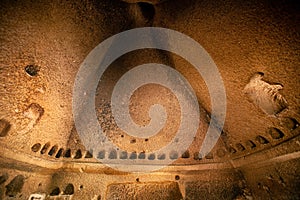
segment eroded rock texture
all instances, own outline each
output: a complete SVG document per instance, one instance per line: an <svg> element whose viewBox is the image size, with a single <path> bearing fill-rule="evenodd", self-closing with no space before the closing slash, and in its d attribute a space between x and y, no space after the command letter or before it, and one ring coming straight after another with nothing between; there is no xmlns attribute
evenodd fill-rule
<svg viewBox="0 0 300 200"><path fill-rule="evenodd" d="M300 85L300 63L299 34L300 10L298 1L247 1L151 0L115 0L33 1L27 0L21 1L1 0L0 6L0 199L71 199L76 200L127 199L297 199L300 195L299 159ZM97 120L107 139L96 142L100 144L110 141L118 146L117 150L104 148L96 150L86 146L74 123L72 106L74 85L79 68L92 49L111 36L126 30L148 26L168 28L187 35L200 44L210 56L217 67L226 91L226 101L218 105L226 105L225 127L220 127L219 115L212 116L212 101L207 84L202 76L189 61L174 53L156 49L143 49L132 51L117 58L104 72L95 91L95 108ZM172 90L157 84L147 84L135 90L130 99L129 112L133 121L140 126L146 126L151 122L150 107L155 104L162 105L168 115L164 126L156 135L146 138L133 136L119 128L112 113L111 97L115 86L123 75L135 67L147 63L160 63L171 67L183 75L193 89L199 103L200 123L192 143L183 151L176 149L158 154L152 152L167 145L174 138L174 143L183 141L175 136L181 124L181 107ZM221 135L213 149L206 155L198 154L212 119L214 123L214 130L220 131ZM117 168L119 162L129 162L127 166L145 169L150 166L158 166L170 159L173 164L151 173L128 173ZM137 165L138 161L149 160L149 165ZM85 141L94 142L95 136L86 136ZM169 38L165 35L164 45L168 46ZM217 115L223 107L215 106ZM82 90L82 97L91 95ZM208 73L210 80L217 80L212 75ZM190 54L199 55L188 48ZM152 41L157 42L154 34Z"/></svg>

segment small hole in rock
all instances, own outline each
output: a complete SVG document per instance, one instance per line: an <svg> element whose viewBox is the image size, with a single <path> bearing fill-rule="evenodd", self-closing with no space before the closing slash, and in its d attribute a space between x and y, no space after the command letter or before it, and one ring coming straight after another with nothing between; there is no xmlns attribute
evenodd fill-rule
<svg viewBox="0 0 300 200"><path fill-rule="evenodd" d="M75 153L74 159L78 159L82 158L82 153L80 149L79 149L76 151L76 155Z"/></svg>
<svg viewBox="0 0 300 200"><path fill-rule="evenodd" d="M60 148L55 157L58 158L60 158L62 156L63 152L63 148Z"/></svg>
<svg viewBox="0 0 300 200"><path fill-rule="evenodd" d="M80 185L79 189L82 190L83 189L83 185Z"/></svg>
<svg viewBox="0 0 300 200"><path fill-rule="evenodd" d="M117 159L117 152L115 150L111 150L111 151L108 158L111 159Z"/></svg>
<svg viewBox="0 0 300 200"><path fill-rule="evenodd" d="M31 76L37 76L40 68L36 65L27 65L25 68L26 73Z"/></svg>
<svg viewBox="0 0 300 200"><path fill-rule="evenodd" d="M256 139L260 144L268 144L269 142L265 137L261 136L257 136Z"/></svg>
<svg viewBox="0 0 300 200"><path fill-rule="evenodd" d="M64 191L65 196L66 195L70 195L74 194L74 188L73 183L72 185L71 183L67 185Z"/></svg>
<svg viewBox="0 0 300 200"><path fill-rule="evenodd" d="M252 149L256 147L256 145L253 141L249 140L246 142L246 145Z"/></svg>
<svg viewBox="0 0 300 200"><path fill-rule="evenodd" d="M66 158L70 158L71 156L71 149L67 149L65 152L64 157Z"/></svg>
<svg viewBox="0 0 300 200"><path fill-rule="evenodd" d="M145 140L147 143L148 139L148 138L146 138Z"/></svg>
<svg viewBox="0 0 300 200"><path fill-rule="evenodd" d="M178 176L177 174L175 177L175 180L179 180L180 178L179 174Z"/></svg>
<svg viewBox="0 0 300 200"><path fill-rule="evenodd" d="M136 139L133 139L129 142L132 143L136 143Z"/></svg>
<svg viewBox="0 0 300 200"><path fill-rule="evenodd" d="M50 146L50 142L47 142L43 147L41 151L41 154L45 154L48 149Z"/></svg>
<svg viewBox="0 0 300 200"><path fill-rule="evenodd" d="M146 155L145 152L140 152L142 153L139 153L138 159L145 159Z"/></svg>
<svg viewBox="0 0 300 200"><path fill-rule="evenodd" d="M258 72L256 73L262 76L264 76L264 73L262 72Z"/></svg>
<svg viewBox="0 0 300 200"><path fill-rule="evenodd" d="M56 152L58 148L58 146L56 145L52 147L48 153L49 156L51 156L56 153Z"/></svg>
<svg viewBox="0 0 300 200"><path fill-rule="evenodd" d="M60 194L60 190L59 187L56 187L51 191L50 196L56 196Z"/></svg>
<svg viewBox="0 0 300 200"><path fill-rule="evenodd" d="M213 159L213 155L210 151L205 157L207 159Z"/></svg>
<svg viewBox="0 0 300 200"><path fill-rule="evenodd" d="M11 127L10 123L7 121L3 119L1 119L0 122L0 137L4 137L7 136L8 133Z"/></svg>
<svg viewBox="0 0 300 200"><path fill-rule="evenodd" d="M194 160L201 160L201 158L199 152L195 152L194 155L193 159L194 157Z"/></svg>
<svg viewBox="0 0 300 200"><path fill-rule="evenodd" d="M189 158L190 156L189 151L185 151L182 155L181 157L184 158Z"/></svg>
<svg viewBox="0 0 300 200"><path fill-rule="evenodd" d="M122 151L120 154L119 158L122 159L127 159L128 155L126 151Z"/></svg>
<svg viewBox="0 0 300 200"><path fill-rule="evenodd" d="M230 146L228 149L229 152L233 154L237 152L236 149Z"/></svg>
<svg viewBox="0 0 300 200"><path fill-rule="evenodd" d="M158 160L164 160L166 156L164 155L166 154L159 154L158 156Z"/></svg>
<svg viewBox="0 0 300 200"><path fill-rule="evenodd" d="M292 118L284 118L283 120L283 124L290 130L295 130L299 125L298 121L296 119Z"/></svg>
<svg viewBox="0 0 300 200"><path fill-rule="evenodd" d="M222 158L223 157L227 154L226 153L224 149L218 149L216 153L218 157Z"/></svg>
<svg viewBox="0 0 300 200"><path fill-rule="evenodd" d="M284 136L283 132L276 128L270 128L269 131L270 136L274 139L279 139L284 137Z"/></svg>
<svg viewBox="0 0 300 200"><path fill-rule="evenodd" d="M93 156L91 152L92 151L87 151L85 157L86 158L92 158Z"/></svg>
<svg viewBox="0 0 300 200"><path fill-rule="evenodd" d="M245 149L245 148L241 143L237 143L236 146L236 148L240 151L244 151Z"/></svg>
<svg viewBox="0 0 300 200"><path fill-rule="evenodd" d="M142 13L146 20L147 19L148 21L152 20L155 14L155 9L153 5L149 3L143 2L138 2L138 6L139 6Z"/></svg>
<svg viewBox="0 0 300 200"><path fill-rule="evenodd" d="M149 160L154 160L155 158L155 154L150 154L148 157Z"/></svg>
<svg viewBox="0 0 300 200"><path fill-rule="evenodd" d="M106 158L105 157L105 151L103 150L99 152L97 158L102 159Z"/></svg>
<svg viewBox="0 0 300 200"><path fill-rule="evenodd" d="M178 158L178 153L175 151L171 151L169 156L171 160L174 160Z"/></svg>
<svg viewBox="0 0 300 200"><path fill-rule="evenodd" d="M136 152L132 152L129 158L130 159L137 159L137 153Z"/></svg>
<svg viewBox="0 0 300 200"><path fill-rule="evenodd" d="M38 152L40 150L41 146L41 144L39 143L34 144L31 148L32 151L34 152Z"/></svg>
<svg viewBox="0 0 300 200"><path fill-rule="evenodd" d="M139 182L139 178L136 178L136 182Z"/></svg>

